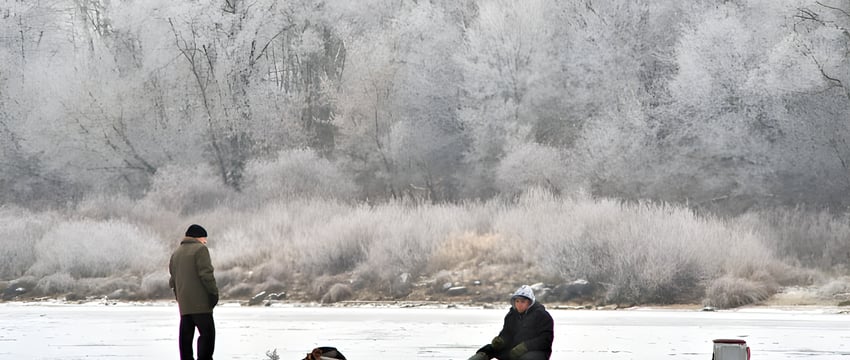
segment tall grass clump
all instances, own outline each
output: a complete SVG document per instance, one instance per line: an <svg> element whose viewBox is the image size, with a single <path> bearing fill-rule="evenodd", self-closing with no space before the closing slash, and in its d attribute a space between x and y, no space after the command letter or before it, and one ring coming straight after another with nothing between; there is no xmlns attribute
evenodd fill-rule
<svg viewBox="0 0 850 360"><path fill-rule="evenodd" d="M208 244L218 273L222 272L222 285L225 291L233 289L243 292L250 292L254 289L244 289L243 282L250 281L256 283L290 281L296 276L313 276L317 273L324 271L319 264L327 264L326 256L334 251L344 251L349 244L339 244L340 239L345 240L345 236L314 237L310 235L340 217L351 213L353 207L336 201L321 199L302 199L289 202L274 202L258 209L235 212L218 211L207 214L205 220L220 219L211 221L219 227L211 226L207 230L214 229L219 233L211 236ZM328 254L319 253L316 249L327 249Z"/></svg>
<svg viewBox="0 0 850 360"><path fill-rule="evenodd" d="M274 202L253 211L224 213L220 214L206 214L215 218L219 218L228 225L215 243L210 242L211 247L221 252L219 259L223 267L258 265L273 258L276 262L297 265L301 254L296 251L296 239L304 238L301 233L311 233L316 228L326 225L328 220L351 212L351 206L333 200L315 199L304 199L288 202ZM302 242L305 247L318 245L308 239ZM289 271L298 269L286 269Z"/></svg>
<svg viewBox="0 0 850 360"><path fill-rule="evenodd" d="M167 253L158 240L145 231L133 225L118 221L110 221L100 222L87 220L61 222L44 234L35 244L36 261L28 271L31 275L43 277L53 274L67 274L73 279L135 276L139 277L159 269L167 264Z"/></svg>
<svg viewBox="0 0 850 360"><path fill-rule="evenodd" d="M377 207L373 210L376 221L376 237L367 250L367 257L361 267L361 273L370 278L374 284L384 288L390 287L395 296L401 295L408 291L412 281L426 272L430 261L445 240L463 232L470 224L462 222L463 216L458 207L450 205L413 205L398 203L389 203Z"/></svg>
<svg viewBox="0 0 850 360"><path fill-rule="evenodd" d="M444 272L448 270L480 270L482 265L499 264L504 264L500 259L506 258L501 255L504 242L500 236L495 234L478 234L471 231L462 233L447 237L436 248L428 264L428 271L432 273Z"/></svg>
<svg viewBox="0 0 850 360"><path fill-rule="evenodd" d="M352 271L366 259L368 250L375 239L379 238L376 220L369 209L363 205L345 213L336 215L328 218L324 224L293 233L293 254L295 262L300 270L310 276L336 275L345 272Z"/></svg>
<svg viewBox="0 0 850 360"><path fill-rule="evenodd" d="M560 249L539 249L545 244L558 242L562 235L560 231L574 232L578 227L569 225L570 219L564 217L572 203L568 201L563 201L549 190L534 188L526 192L511 203L501 206L493 222L494 232L503 236L499 262L518 264L565 278L577 275L570 270L575 266L563 266L567 263L558 262L557 270L548 260L561 257L547 252L551 250L563 251Z"/></svg>
<svg viewBox="0 0 850 360"><path fill-rule="evenodd" d="M463 208L451 205L441 206L422 205L394 202L373 206L348 204L337 201L315 198L275 202L248 214L235 215L227 220L232 223L218 238L210 240L211 251L219 269L229 273L223 277L225 289L232 278L234 289L249 276L252 281L265 281L272 279L279 281L311 280L347 273L359 289L367 288L392 293L398 296L403 295L409 290L412 280L425 273L434 254L444 241L475 226L466 216Z"/></svg>
<svg viewBox="0 0 850 360"><path fill-rule="evenodd" d="M34 213L30 211L18 208L0 207L0 280L12 280L22 276L37 260L36 244L53 225L58 221L56 215L48 212L40 213Z"/></svg>
<svg viewBox="0 0 850 360"><path fill-rule="evenodd" d="M210 234L208 243L222 293L231 297L251 296L261 291L285 291L333 302L355 296L371 298L408 296L422 286L432 294L442 294L446 283L474 279L486 285L475 291L501 292L522 283L543 282L548 285L564 285L583 278L593 284L595 300L612 303L697 303L727 307L764 300L785 286L811 282L813 273L796 265L840 268L841 253L845 253L850 231L841 217L795 211L756 212L734 219L694 213L685 206L650 202L625 202L548 188L526 188L516 194L480 202L434 204L412 201L391 201L375 204L356 203L330 189L339 185L333 165L325 162L312 172L300 172L312 161L321 161L314 153L284 152L274 161L254 163L246 174L245 195L240 201L208 168L162 169L149 193L137 202L125 197L89 196L68 213L40 214L0 207L0 256L0 280L22 281L42 293L95 293L107 291L116 296L170 297L166 269L168 258L190 223L202 224ZM293 184L288 176L313 184ZM817 246L799 244L814 238ZM301 185L315 188L298 190Z"/></svg>

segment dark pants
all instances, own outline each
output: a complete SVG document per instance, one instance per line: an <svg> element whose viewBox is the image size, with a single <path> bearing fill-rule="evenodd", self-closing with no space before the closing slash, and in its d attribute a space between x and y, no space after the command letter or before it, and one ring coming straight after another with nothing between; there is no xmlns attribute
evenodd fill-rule
<svg viewBox="0 0 850 360"><path fill-rule="evenodd" d="M501 352L496 352L492 345L488 344L478 350L478 352L484 353L488 355L491 359L493 358L501 360L550 360L550 355L548 352L540 351L529 351L523 355L518 359L511 359L509 355L510 353L510 349L507 349Z"/></svg>
<svg viewBox="0 0 850 360"><path fill-rule="evenodd" d="M181 316L179 335L179 342L180 356L181 360L194 360L193 353L192 344L194 337L195 328L198 328L199 336L197 343L198 360L212 360L215 343L215 327L212 313L205 313L203 314L191 314Z"/></svg>

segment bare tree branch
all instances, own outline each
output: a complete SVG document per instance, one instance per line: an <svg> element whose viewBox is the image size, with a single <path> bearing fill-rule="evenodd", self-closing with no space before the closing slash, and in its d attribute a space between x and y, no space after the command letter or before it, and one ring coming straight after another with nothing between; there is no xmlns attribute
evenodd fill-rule
<svg viewBox="0 0 850 360"><path fill-rule="evenodd" d="M850 12L847 11L843 9L824 4L822 2L818 1L816 1L816 4L825 8L837 11L843 14L844 16L849 17L850 17Z"/></svg>
<svg viewBox="0 0 850 360"><path fill-rule="evenodd" d="M212 109L212 105L209 99L206 86L199 71L199 67L195 60L194 53L198 49L194 47L190 49L186 40L181 38L171 18L169 18L169 23L172 29L177 47L190 66L191 71L199 89L206 114L210 140L210 144L213 148L219 174L224 182L228 184L228 177L223 154L219 141L216 128L214 124L214 115ZM194 28L192 28L193 34L193 38L195 37ZM209 55L206 60L210 61Z"/></svg>

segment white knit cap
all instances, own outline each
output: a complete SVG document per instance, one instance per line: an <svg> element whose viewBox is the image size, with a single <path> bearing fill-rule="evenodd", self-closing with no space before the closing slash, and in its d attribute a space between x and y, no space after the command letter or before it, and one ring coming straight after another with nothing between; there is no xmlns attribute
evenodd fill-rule
<svg viewBox="0 0 850 360"><path fill-rule="evenodd" d="M526 285L522 285L521 287L517 289L513 295L511 297L511 304L513 304L515 299L518 297L524 297L530 300L531 300L532 305L535 301L535 297L533 292L530 286Z"/></svg>

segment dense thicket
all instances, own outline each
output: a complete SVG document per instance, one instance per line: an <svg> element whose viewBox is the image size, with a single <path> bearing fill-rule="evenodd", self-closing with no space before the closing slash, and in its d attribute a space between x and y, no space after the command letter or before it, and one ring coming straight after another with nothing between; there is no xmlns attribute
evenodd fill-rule
<svg viewBox="0 0 850 360"><path fill-rule="evenodd" d="M159 181L156 189L140 200L118 197L88 198L70 212L36 212L0 206L0 278L1 300L49 296L73 298L161 299L171 297L167 269L168 257L188 223L203 223L210 233L209 245L223 299L247 299L259 293L286 293L289 300L334 302L348 299L467 300L500 302L520 284L539 284L538 295L541 301L634 304L704 303L717 306L736 306L764 300L786 286L812 286L819 289L821 301L834 301L850 288L850 281L845 277L850 234L846 217L795 211L754 212L732 220L700 215L682 206L645 203L628 203L579 195L570 198L537 189L511 200L432 205L392 202L371 206L318 197L294 198L281 191L273 201L258 202L255 197L238 195L223 185L212 186L204 179L188 182ZM218 206L199 209L170 205L198 198L215 198ZM470 292L458 295L447 292L449 286L465 286ZM588 284L581 290L568 290L577 279ZM265 185L244 189L251 194ZM334 186L319 183L314 189Z"/></svg>
<svg viewBox="0 0 850 360"><path fill-rule="evenodd" d="M604 301L669 303L700 300L730 306L761 300L787 285L808 285L847 271L850 232L845 211L850 202L850 0L711 0L679 1L432 0L288 1L266 0L11 0L0 2L0 232L0 289L28 288L29 294L115 294L127 297L169 297L162 265L183 228L192 221L207 225L217 236L210 244L226 295L242 298L262 289L297 290L319 296L405 297L422 287L484 279L496 294L533 279L555 284L581 279L591 281ZM844 291L849 281L830 282L827 296Z"/></svg>
<svg viewBox="0 0 850 360"><path fill-rule="evenodd" d="M123 192L138 198L151 188L154 175L166 168L207 164L212 174L236 192L244 190L248 165L273 161L285 151L311 151L351 182L344 197L363 199L413 198L452 202L516 192L533 184L568 193L581 188L595 195L680 202L690 206L737 213L750 208L786 204L841 209L850 203L850 173L848 169L850 122L850 4L847 0L715 1L506 1L272 1L47 0L0 3L0 187L0 201L28 206L65 205L92 193Z"/></svg>

